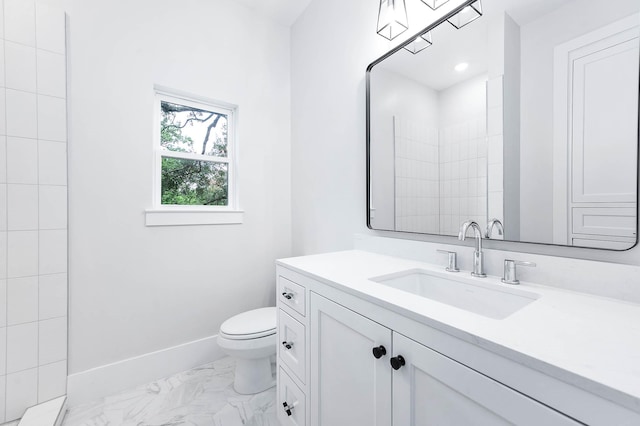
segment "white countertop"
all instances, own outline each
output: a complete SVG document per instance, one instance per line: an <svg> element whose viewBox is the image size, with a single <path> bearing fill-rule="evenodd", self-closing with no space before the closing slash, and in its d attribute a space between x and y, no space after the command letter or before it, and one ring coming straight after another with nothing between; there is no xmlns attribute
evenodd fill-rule
<svg viewBox="0 0 640 426"><path fill-rule="evenodd" d="M513 286L501 283L499 277L473 278L481 283L509 289L522 290L540 295L538 299L504 319L492 319L374 282L370 278L417 268L455 278L459 274L470 277L468 270L456 274L444 272L445 267L362 251L354 250L278 260L279 264L377 304L454 336L481 346L489 350L627 407L640 413L640 305L526 282Z"/></svg>

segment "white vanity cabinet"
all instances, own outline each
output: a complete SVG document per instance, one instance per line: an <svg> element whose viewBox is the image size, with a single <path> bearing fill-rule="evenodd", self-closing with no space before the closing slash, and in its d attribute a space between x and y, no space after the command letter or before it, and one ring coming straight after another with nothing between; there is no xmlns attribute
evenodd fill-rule
<svg viewBox="0 0 640 426"><path fill-rule="evenodd" d="M402 356L406 364L393 373L393 425L410 425L421 426L444 425L511 425L578 425L579 423L516 391L492 379L398 333L393 334L393 356Z"/></svg>
<svg viewBox="0 0 640 426"><path fill-rule="evenodd" d="M364 426L412 425L419 426L448 425L578 425L575 421L435 351L317 294L310 293L311 393L314 397L310 402L311 426L331 426L335 425ZM378 359L373 355L373 348L377 349Z"/></svg>
<svg viewBox="0 0 640 426"><path fill-rule="evenodd" d="M278 416L282 426L358 426L507 425L575 425L579 424L626 425L637 424L640 415L601 397L488 350L471 338L462 339L397 312L385 302L376 303L322 276L302 273L279 264L277 268L279 325L278 330ZM287 298L293 288L297 301ZM292 344L297 350L287 349L284 343Z"/></svg>
<svg viewBox="0 0 640 426"><path fill-rule="evenodd" d="M315 293L310 294L310 354L311 375L310 388L313 398L310 402L311 426L332 425L371 426L389 426L391 422L391 370L389 359L392 343L392 334L391 330L375 322ZM378 348L380 358L375 358L372 352L373 347Z"/></svg>

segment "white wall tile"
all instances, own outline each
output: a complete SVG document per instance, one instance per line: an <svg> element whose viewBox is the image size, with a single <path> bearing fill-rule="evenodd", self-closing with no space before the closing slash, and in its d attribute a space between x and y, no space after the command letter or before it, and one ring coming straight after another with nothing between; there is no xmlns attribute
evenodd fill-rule
<svg viewBox="0 0 640 426"><path fill-rule="evenodd" d="M6 136L0 136L0 183L6 183L7 173L7 147Z"/></svg>
<svg viewBox="0 0 640 426"><path fill-rule="evenodd" d="M36 30L37 48L43 49L62 54L65 54L65 15L63 11L49 6L40 2L36 3Z"/></svg>
<svg viewBox="0 0 640 426"><path fill-rule="evenodd" d="M0 184L0 231L6 231L7 229L7 184Z"/></svg>
<svg viewBox="0 0 640 426"><path fill-rule="evenodd" d="M41 275L39 278L39 320L67 316L67 274L54 274L50 275ZM1 280L0 282L0 292L1 290Z"/></svg>
<svg viewBox="0 0 640 426"><path fill-rule="evenodd" d="M36 93L36 48L6 41L5 46L5 85L8 88Z"/></svg>
<svg viewBox="0 0 640 426"><path fill-rule="evenodd" d="M60 54L50 52L38 49L37 54L37 83L38 93L62 98L66 97L66 71L65 56Z"/></svg>
<svg viewBox="0 0 640 426"><path fill-rule="evenodd" d="M7 373L12 373L31 368L37 367L38 363L38 322L33 322L24 324L11 326L7 326Z"/></svg>
<svg viewBox="0 0 640 426"><path fill-rule="evenodd" d="M7 322L9 326L21 324L29 322L33 322L38 320L38 277L27 277L23 278L16 278L7 280Z"/></svg>
<svg viewBox="0 0 640 426"><path fill-rule="evenodd" d="M7 328L3 326L0 330L0 375L6 375L6 366L7 344Z"/></svg>
<svg viewBox="0 0 640 426"><path fill-rule="evenodd" d="M503 134L503 111L502 107L494 107L488 109L487 114L487 132L489 136Z"/></svg>
<svg viewBox="0 0 640 426"><path fill-rule="evenodd" d="M503 136L501 135L490 136L488 142L488 150L487 159L489 164L503 163Z"/></svg>
<svg viewBox="0 0 640 426"><path fill-rule="evenodd" d="M38 184L38 148L36 139L31 139L12 137L8 137L6 142L7 162L7 183L32 184Z"/></svg>
<svg viewBox="0 0 640 426"><path fill-rule="evenodd" d="M7 327L2 327L0 330L0 375L4 375L7 374Z"/></svg>
<svg viewBox="0 0 640 426"><path fill-rule="evenodd" d="M6 401L6 376L0 376L0 421L2 422L6 421L6 409L5 405ZM0 20L1 18L1 11L0 13Z"/></svg>
<svg viewBox="0 0 640 426"><path fill-rule="evenodd" d="M488 191L487 182L487 178L485 177L479 177L478 180L478 195L486 198Z"/></svg>
<svg viewBox="0 0 640 426"><path fill-rule="evenodd" d="M4 38L4 0L0 0L0 37L3 38ZM3 419L1 418L0 418L1 421Z"/></svg>
<svg viewBox="0 0 640 426"><path fill-rule="evenodd" d="M37 138L37 108L36 95L31 93L6 89L6 131L7 135L34 139Z"/></svg>
<svg viewBox="0 0 640 426"><path fill-rule="evenodd" d="M64 142L66 139L66 100L49 96L38 95L37 116L38 121L37 125L39 138L47 140Z"/></svg>
<svg viewBox="0 0 640 426"><path fill-rule="evenodd" d="M43 365L67 359L67 317L58 318L39 321L39 365Z"/></svg>
<svg viewBox="0 0 640 426"><path fill-rule="evenodd" d="M7 279L0 279L0 327L6 327L7 317ZM0 374L4 374L4 364L0 362ZM4 352L0 347L0 353Z"/></svg>
<svg viewBox="0 0 640 426"><path fill-rule="evenodd" d="M490 164L488 167L488 175L487 179L488 185L488 190L493 192L498 191L503 191L503 168L502 164Z"/></svg>
<svg viewBox="0 0 640 426"><path fill-rule="evenodd" d="M66 186L36 186L38 185L66 185L66 101L65 14L59 10L28 0L0 0L0 381L0 423L20 417L27 407L63 394L66 386L67 244L66 237ZM54 275L36 276L40 273L62 272ZM40 360L45 364L36 369Z"/></svg>
<svg viewBox="0 0 640 426"><path fill-rule="evenodd" d="M7 234L7 256L8 260L7 269L7 276L11 278L29 276L33 276L38 274L38 231L9 231Z"/></svg>
<svg viewBox="0 0 640 426"><path fill-rule="evenodd" d="M65 360L45 365L39 367L38 388L38 403L47 401L63 395L66 393L67 368L67 362Z"/></svg>
<svg viewBox="0 0 640 426"><path fill-rule="evenodd" d="M0 32L0 87L5 87L5 68L4 51L4 47L5 43L3 38L2 37L2 32ZM0 10L0 22L3 23L2 14L2 10ZM0 0L0 9L2 6L2 4Z"/></svg>
<svg viewBox="0 0 640 426"><path fill-rule="evenodd" d="M37 375L37 368L34 368L7 375L6 394L6 420L8 421L16 419L22 416L27 408L37 403L37 388L38 384Z"/></svg>
<svg viewBox="0 0 640 426"><path fill-rule="evenodd" d="M487 164L486 159L478 159L477 166L477 175L480 177L486 177L487 175Z"/></svg>
<svg viewBox="0 0 640 426"><path fill-rule="evenodd" d="M44 274L63 273L67 271L67 235L66 230L42 230L39 235L39 268L40 274Z"/></svg>
<svg viewBox="0 0 640 426"><path fill-rule="evenodd" d="M0 279L5 279L7 276L8 262L7 258L8 248L7 240L8 240L8 232L0 232Z"/></svg>
<svg viewBox="0 0 640 426"><path fill-rule="evenodd" d="M67 186L57 186L39 185L39 229L67 229Z"/></svg>
<svg viewBox="0 0 640 426"><path fill-rule="evenodd" d="M38 185L7 184L7 201L8 231L38 230Z"/></svg>
<svg viewBox="0 0 640 426"><path fill-rule="evenodd" d="M7 131L6 124L6 89L4 88L0 88L0 135L6 135Z"/></svg>
<svg viewBox="0 0 640 426"><path fill-rule="evenodd" d="M492 107L502 107L503 103L503 90L502 75L491 79L487 81L487 106L491 108Z"/></svg>
<svg viewBox="0 0 640 426"><path fill-rule="evenodd" d="M35 10L35 3L32 1L16 0L4 0L4 29L5 39L35 47L36 40L35 21L36 23Z"/></svg>
<svg viewBox="0 0 640 426"><path fill-rule="evenodd" d="M38 163L39 170L38 175L40 184L55 185L66 185L67 181L67 147L65 143L59 142L43 141L38 141L39 146L38 153L39 158Z"/></svg>
<svg viewBox="0 0 640 426"><path fill-rule="evenodd" d="M503 192L488 192L488 216L502 220L503 220Z"/></svg>

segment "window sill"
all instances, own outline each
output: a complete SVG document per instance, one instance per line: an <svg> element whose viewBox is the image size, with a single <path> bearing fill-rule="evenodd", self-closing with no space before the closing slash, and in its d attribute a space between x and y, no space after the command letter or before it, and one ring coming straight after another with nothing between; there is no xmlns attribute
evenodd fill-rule
<svg viewBox="0 0 640 426"><path fill-rule="evenodd" d="M178 226L201 225L215 225L242 224L244 213L242 210L189 210L167 209L147 209L145 212L145 226Z"/></svg>

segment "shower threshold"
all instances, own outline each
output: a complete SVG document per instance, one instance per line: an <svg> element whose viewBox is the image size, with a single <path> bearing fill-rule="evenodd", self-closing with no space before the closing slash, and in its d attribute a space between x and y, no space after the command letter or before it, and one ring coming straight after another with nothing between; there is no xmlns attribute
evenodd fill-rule
<svg viewBox="0 0 640 426"><path fill-rule="evenodd" d="M18 424L18 426L61 426L66 410L66 396L62 396L28 408Z"/></svg>

